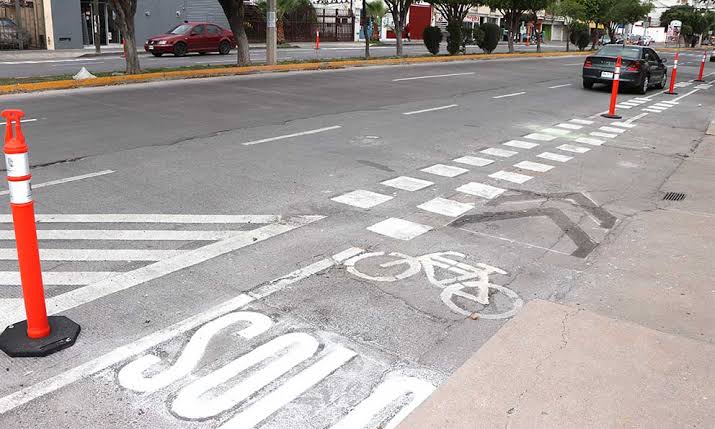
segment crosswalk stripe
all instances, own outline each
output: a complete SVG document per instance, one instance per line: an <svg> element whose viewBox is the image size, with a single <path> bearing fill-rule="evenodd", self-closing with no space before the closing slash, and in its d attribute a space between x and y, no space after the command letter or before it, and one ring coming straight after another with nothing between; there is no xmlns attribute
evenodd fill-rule
<svg viewBox="0 0 715 429"><path fill-rule="evenodd" d="M215 241L229 238L238 234L244 234L247 232L241 231L185 231L163 230L38 230L37 235L39 240L108 240L131 241ZM0 240L14 240L15 236L13 230L0 230Z"/></svg>
<svg viewBox="0 0 715 429"><path fill-rule="evenodd" d="M40 259L46 261L159 261L177 256L187 252L186 251L174 250L145 250L123 249L40 249ZM0 260L17 260L17 249L9 248L0 249Z"/></svg>
<svg viewBox="0 0 715 429"><path fill-rule="evenodd" d="M121 274L121 272L58 272L50 271L42 273L42 280L45 285L59 285L64 286L85 285L106 279L113 276ZM12 272L2 271L0 274L0 285L21 285L20 272Z"/></svg>
<svg viewBox="0 0 715 429"><path fill-rule="evenodd" d="M258 223L265 224L279 222L283 219L280 215L194 215L172 214L36 214L36 221L39 223L164 223L187 224L229 224ZM0 215L0 223L7 223L12 222L12 215Z"/></svg>

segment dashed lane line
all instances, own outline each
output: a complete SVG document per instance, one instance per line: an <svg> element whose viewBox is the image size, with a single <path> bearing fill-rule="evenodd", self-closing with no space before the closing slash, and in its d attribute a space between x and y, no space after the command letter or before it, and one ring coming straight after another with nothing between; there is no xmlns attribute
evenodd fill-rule
<svg viewBox="0 0 715 429"><path fill-rule="evenodd" d="M564 84L547 87L550 89L555 89L565 87L573 85L569 83L570 84Z"/></svg>
<svg viewBox="0 0 715 429"><path fill-rule="evenodd" d="M35 122L39 120L40 119L35 118L32 118L28 119L23 119L19 122L24 123ZM6 125L6 122L0 122L0 126L5 125Z"/></svg>
<svg viewBox="0 0 715 429"><path fill-rule="evenodd" d="M512 97L522 95L527 93L525 92L515 92L517 93L513 93L496 96L492 97L494 99L498 99Z"/></svg>
<svg viewBox="0 0 715 429"><path fill-rule="evenodd" d="M113 170L105 170L93 173L92 173L60 179L55 180L32 185L32 188L35 189L72 182L105 175L110 174L116 172ZM3 190L5 191L0 191L0 195L5 195L9 194L9 190Z"/></svg>
<svg viewBox="0 0 715 429"><path fill-rule="evenodd" d="M282 140L301 136L308 135L316 134L320 133L335 130L343 127L339 125L335 125L337 126L332 126L290 134L268 138L246 142L242 143L242 145L247 146L270 142Z"/></svg>
<svg viewBox="0 0 715 429"><path fill-rule="evenodd" d="M456 104L452 104L450 105L442 106L414 111L401 113L407 116L412 115L429 112L443 110L453 108L459 106Z"/></svg>
<svg viewBox="0 0 715 429"><path fill-rule="evenodd" d="M414 77L402 78L394 79L391 81L395 82L415 80L427 79L447 77L461 76L468 75L472 75L476 72L465 72L463 73L456 73L437 75L418 76Z"/></svg>

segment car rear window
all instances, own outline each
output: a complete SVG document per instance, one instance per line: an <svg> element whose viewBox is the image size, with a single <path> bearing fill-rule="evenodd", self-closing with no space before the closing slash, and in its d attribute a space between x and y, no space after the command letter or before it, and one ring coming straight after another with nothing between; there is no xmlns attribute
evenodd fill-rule
<svg viewBox="0 0 715 429"><path fill-rule="evenodd" d="M610 45L600 49L596 55L597 56L616 57L620 56L627 59L640 59L640 49L636 47L631 47L619 45Z"/></svg>

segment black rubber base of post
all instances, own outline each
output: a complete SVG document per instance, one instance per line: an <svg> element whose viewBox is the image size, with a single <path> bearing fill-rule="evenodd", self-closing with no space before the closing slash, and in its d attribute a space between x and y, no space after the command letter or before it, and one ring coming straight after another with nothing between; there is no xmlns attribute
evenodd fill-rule
<svg viewBox="0 0 715 429"><path fill-rule="evenodd" d="M27 336L27 320L8 326L0 336L0 349L11 357L44 357L74 345L79 335L81 329L79 325L68 318L64 316L52 316L48 317L51 330L50 335L44 338L38 339L32 339Z"/></svg>
<svg viewBox="0 0 715 429"><path fill-rule="evenodd" d="M701 79L698 79L694 80L694 82L704 82L706 81Z"/></svg>
<svg viewBox="0 0 715 429"><path fill-rule="evenodd" d="M612 115L605 113L607 114L602 114L601 116L605 118L614 119L622 119L622 116L618 115Z"/></svg>
<svg viewBox="0 0 715 429"><path fill-rule="evenodd" d="M678 93L676 92L671 92L668 91L664 92L664 94L669 95L678 95Z"/></svg>

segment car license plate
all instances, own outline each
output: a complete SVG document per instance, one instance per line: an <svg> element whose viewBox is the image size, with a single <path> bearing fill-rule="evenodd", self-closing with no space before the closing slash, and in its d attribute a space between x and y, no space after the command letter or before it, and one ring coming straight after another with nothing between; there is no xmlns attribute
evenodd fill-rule
<svg viewBox="0 0 715 429"><path fill-rule="evenodd" d="M148 48L149 50L153 50L154 48L154 46L153 45L149 45Z"/></svg>
<svg viewBox="0 0 715 429"><path fill-rule="evenodd" d="M607 78L612 79L614 77L614 73L612 72L607 72L603 71L605 72L601 72L601 77L603 78Z"/></svg>

